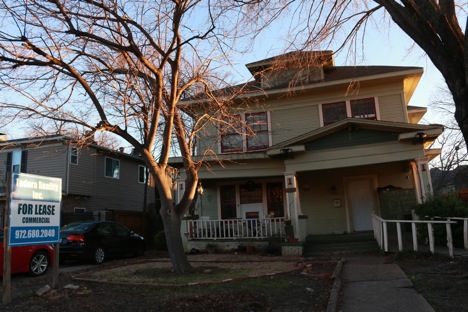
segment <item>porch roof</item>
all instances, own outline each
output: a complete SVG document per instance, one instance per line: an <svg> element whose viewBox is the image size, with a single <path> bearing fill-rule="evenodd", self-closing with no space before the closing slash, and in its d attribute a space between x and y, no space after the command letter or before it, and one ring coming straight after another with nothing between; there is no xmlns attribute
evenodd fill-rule
<svg viewBox="0 0 468 312"><path fill-rule="evenodd" d="M422 143L426 145L434 141L444 130L444 126L437 124L425 125L386 121L372 120L352 118L347 118L340 121L314 130L303 134L270 147L267 151L267 156L274 156L284 154L285 147L289 149L293 152L301 151L305 151L304 144L330 135L346 129L356 130L357 129L364 129L382 131L390 131L400 133L398 140L400 142L415 140L421 136Z"/></svg>

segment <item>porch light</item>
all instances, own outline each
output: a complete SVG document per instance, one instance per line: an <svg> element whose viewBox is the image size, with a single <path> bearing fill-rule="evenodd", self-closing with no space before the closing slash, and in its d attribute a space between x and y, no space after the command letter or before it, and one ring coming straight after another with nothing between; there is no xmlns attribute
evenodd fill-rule
<svg viewBox="0 0 468 312"><path fill-rule="evenodd" d="M291 148L284 148L280 150L281 152L282 158L286 160L287 159L292 159L294 158L293 151Z"/></svg>
<svg viewBox="0 0 468 312"><path fill-rule="evenodd" d="M330 187L330 193L333 195L335 195L337 191L337 189L335 185L332 185L331 189Z"/></svg>
<svg viewBox="0 0 468 312"><path fill-rule="evenodd" d="M413 139L413 144L421 144L425 143L427 136L427 134L423 132L418 132Z"/></svg>

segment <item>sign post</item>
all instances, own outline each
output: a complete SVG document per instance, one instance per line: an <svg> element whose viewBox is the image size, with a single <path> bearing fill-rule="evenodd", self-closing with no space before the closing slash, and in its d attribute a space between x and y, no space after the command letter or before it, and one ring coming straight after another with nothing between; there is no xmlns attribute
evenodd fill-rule
<svg viewBox="0 0 468 312"><path fill-rule="evenodd" d="M11 177L11 173L9 172L7 173L6 196L6 205L4 213L4 234L3 241L4 251L3 256L3 286L2 303L5 305L11 303L11 248L8 243L9 239L8 235L9 221L9 213L10 209L9 207L10 201Z"/></svg>
<svg viewBox="0 0 468 312"><path fill-rule="evenodd" d="M21 173L14 173L12 176L11 191L10 214L9 241L9 246L19 246L41 244L55 244L59 243L60 237L59 233L60 225L61 179Z"/></svg>
<svg viewBox="0 0 468 312"><path fill-rule="evenodd" d="M57 247L60 240L60 212L61 208L62 180L58 178L47 177L22 173L12 173L9 185L11 190L7 193L9 197L7 204L7 211L10 212L5 214L5 224L9 227L5 229L5 241L4 245L5 249L11 250L11 246L24 246L42 244L55 244ZM5 302L5 290L9 293L10 284L6 290L4 282L4 304ZM58 272L54 272L54 276L58 276ZM58 253L58 248L53 249ZM54 278L54 283L56 282L56 278Z"/></svg>

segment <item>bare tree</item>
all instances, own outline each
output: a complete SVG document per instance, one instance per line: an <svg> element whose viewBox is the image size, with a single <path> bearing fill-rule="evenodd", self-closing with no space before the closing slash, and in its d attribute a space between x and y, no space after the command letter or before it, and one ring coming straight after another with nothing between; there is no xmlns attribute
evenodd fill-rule
<svg viewBox="0 0 468 312"><path fill-rule="evenodd" d="M4 95L0 103L0 116L9 121L24 119L49 119L60 125L71 124L88 138L100 132L109 132L128 142L141 156L154 179L161 199L161 214L165 229L169 252L175 271L181 273L190 271L191 267L184 252L180 232L182 218L194 200L202 158L195 158L192 153L198 132L208 123L217 124L216 117L227 113L228 103L216 99L211 92L213 85L219 88L225 82L212 70L227 62L229 47L239 47L236 43L244 33L238 28L246 16L245 6L234 1L162 0L158 1L97 0L77 0L73 1L55 0L34 1L28 0L2 0L0 4L0 87ZM188 118L186 106L183 111L178 104L184 99L201 92L213 100L206 108L206 114L199 114L197 119ZM174 150L174 144L183 161L185 177L185 191L181 200L176 204L173 188L178 171L167 163ZM254 3L249 12L254 15L260 12L260 5ZM152 154L157 146L157 155Z"/></svg>
<svg viewBox="0 0 468 312"><path fill-rule="evenodd" d="M447 191L447 187L460 187L461 183L456 183L463 180L460 175L463 175L466 170L464 164L468 160L467 147L460 130L453 119L454 109L453 100L449 91L445 88L439 88L435 94L431 106L435 111L440 120L445 120L444 124L445 128L444 133L440 135L434 145L434 147L442 149L442 153L435 159L431 163L431 175L433 179L434 191Z"/></svg>
<svg viewBox="0 0 468 312"><path fill-rule="evenodd" d="M371 1L337 0L319 1L299 0L287 2L292 16L287 17L291 21L290 44L296 47L311 48L322 47L330 43L338 44L338 50L347 48L354 52L361 47L368 27L376 28L376 25L386 25L381 21L388 15L427 55L443 76L452 95L455 106L454 116L466 142L468 142L468 32L463 32L456 12L466 15L467 4L462 1L446 0L442 1L424 0L377 0Z"/></svg>

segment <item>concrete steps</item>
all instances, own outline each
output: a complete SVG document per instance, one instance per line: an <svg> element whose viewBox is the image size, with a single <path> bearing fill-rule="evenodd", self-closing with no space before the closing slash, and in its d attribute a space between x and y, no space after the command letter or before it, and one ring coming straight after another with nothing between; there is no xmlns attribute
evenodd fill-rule
<svg viewBox="0 0 468 312"><path fill-rule="evenodd" d="M304 250L303 252L304 256L311 256L322 253L342 253L346 254L353 253L358 253L376 251L380 250L376 240L374 238L372 232L366 232L362 233L343 234L331 235L314 235L308 236L304 244Z"/></svg>

